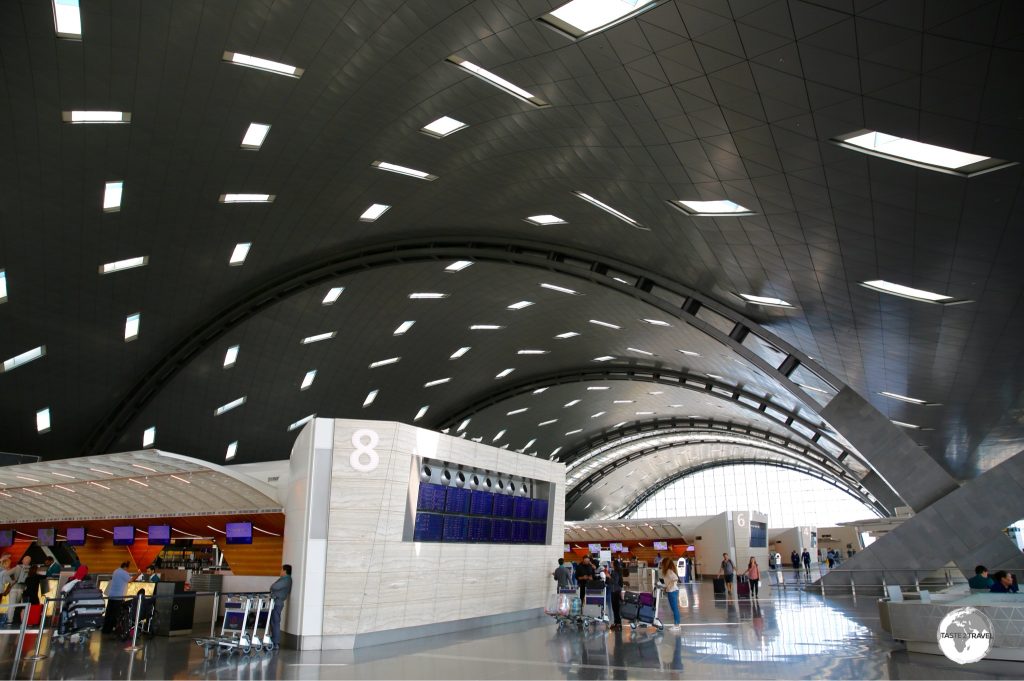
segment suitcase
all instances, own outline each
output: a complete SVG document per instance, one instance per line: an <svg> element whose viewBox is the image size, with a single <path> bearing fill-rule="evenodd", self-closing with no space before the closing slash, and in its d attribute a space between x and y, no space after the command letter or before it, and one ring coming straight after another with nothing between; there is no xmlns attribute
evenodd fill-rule
<svg viewBox="0 0 1024 681"><path fill-rule="evenodd" d="M545 607L545 613L549 615L567 615L570 606L569 601L570 597L564 594L551 594Z"/></svg>
<svg viewBox="0 0 1024 681"><path fill-rule="evenodd" d="M37 627L40 622L42 614L42 604L31 604L29 608L27 623L27 627Z"/></svg>
<svg viewBox="0 0 1024 681"><path fill-rule="evenodd" d="M656 618L656 613L653 606L643 605L639 607L638 618L637 616L638 621L649 624L653 624Z"/></svg>
<svg viewBox="0 0 1024 681"><path fill-rule="evenodd" d="M725 578L715 577L713 579L713 588L714 594L725 594L726 592Z"/></svg>
<svg viewBox="0 0 1024 681"><path fill-rule="evenodd" d="M750 583L745 576L739 576L737 580L737 596L740 598L750 598Z"/></svg>
<svg viewBox="0 0 1024 681"><path fill-rule="evenodd" d="M635 592L623 592L623 601L620 607L620 614L622 618L629 620L637 620L639 611L639 594Z"/></svg>
<svg viewBox="0 0 1024 681"><path fill-rule="evenodd" d="M570 605L570 609L569 614L574 617L578 617L581 616L582 610L582 603L581 599L577 596L573 596Z"/></svg>

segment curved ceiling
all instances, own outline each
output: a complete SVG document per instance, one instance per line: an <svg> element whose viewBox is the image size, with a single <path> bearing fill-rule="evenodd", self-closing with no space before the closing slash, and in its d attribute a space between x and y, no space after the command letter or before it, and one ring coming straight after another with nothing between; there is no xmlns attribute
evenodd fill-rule
<svg viewBox="0 0 1024 681"><path fill-rule="evenodd" d="M1024 157L1018 26L1024 9L1010 0L911 5L893 0L845 10L797 0L667 2L598 35L574 42L535 21L557 3L522 6L479 1L102 3L82 0L82 40L57 39L48 3L0 3L2 229L0 233L0 361L45 345L44 357L0 374L0 449L52 457L137 448L153 426L156 446L219 462L233 442L238 463L285 458L294 435L287 427L308 415L402 420L459 429L480 440L548 455L575 451L619 425L667 415L710 418L798 438L790 422L738 400L744 394L813 423L808 446L848 445L815 414L832 392L848 384L890 418L921 427L907 431L955 476L969 478L1022 447L1018 413L1024 381L1020 352L1024 197L1020 165L966 179L859 154L830 141L855 130L870 129L1013 161ZM705 377L703 392L635 377L611 381L601 397L586 373L600 367ZM491 87L445 60L452 55L475 61L551 103L540 109ZM859 282L884 279L974 302L955 306L932 305L867 290ZM692 217L668 205L675 199L732 199L754 213L743 217ZM249 54L302 67L300 79L226 63L225 51ZM63 110L130 110L128 125L76 125L62 122ZM370 164L381 160L427 170L439 179L424 181L381 171ZM439 140L419 128L445 114L469 126ZM272 126L259 151L239 148L252 121ZM272 204L223 204L217 197L236 192L274 194ZM573 194L584 191L636 219L641 231ZM124 181L120 209L103 210L104 185ZM102 264L146 256L144 267L99 275ZM741 293L786 299L789 309L749 304ZM358 219L373 202L393 206L373 223ZM548 390L518 397L506 388L548 381ZM125 317L141 314L139 336L124 342ZM555 214L566 223L537 227L524 217ZM243 264L229 265L237 244L252 244ZM36 412L49 408L50 428L37 433ZM893 400L881 392L920 397L928 406ZM446 292L444 300L409 299L416 292ZM306 345L300 340L328 331L335 337ZM445 269L462 258L475 264L456 273ZM225 369L225 352L237 344L239 357ZM345 289L330 306L322 301L335 286Z"/></svg>

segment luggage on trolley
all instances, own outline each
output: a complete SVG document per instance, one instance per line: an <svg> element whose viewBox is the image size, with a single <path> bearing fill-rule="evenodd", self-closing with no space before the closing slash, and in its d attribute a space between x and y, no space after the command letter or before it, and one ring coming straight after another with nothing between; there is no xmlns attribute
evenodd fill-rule
<svg viewBox="0 0 1024 681"><path fill-rule="evenodd" d="M595 582L586 586L581 610L582 622L584 626L590 626L600 622L607 622L607 617L606 586L604 582Z"/></svg>
<svg viewBox="0 0 1024 681"><path fill-rule="evenodd" d="M63 594L60 604L57 628L52 637L58 642L85 643L92 632L103 627L105 609L107 604L102 593L90 579L84 579L77 584L68 592Z"/></svg>
<svg viewBox="0 0 1024 681"><path fill-rule="evenodd" d="M545 610L546 614L554 618L560 629L567 624L576 622L581 612L580 600L573 587L560 588L560 589L549 597Z"/></svg>
<svg viewBox="0 0 1024 681"><path fill-rule="evenodd" d="M624 603L620 612L622 618L630 620L631 629L650 626L658 630L663 630L663 625L658 616L661 588L656 588L654 592L628 593L624 595ZM626 597L630 608L626 608Z"/></svg>

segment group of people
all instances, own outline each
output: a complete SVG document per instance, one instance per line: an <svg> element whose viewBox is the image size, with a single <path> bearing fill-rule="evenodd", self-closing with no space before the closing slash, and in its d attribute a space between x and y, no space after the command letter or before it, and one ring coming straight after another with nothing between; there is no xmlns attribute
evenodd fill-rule
<svg viewBox="0 0 1024 681"><path fill-rule="evenodd" d="M978 565L975 569L975 575L968 580L970 588L976 590L987 590L993 593L1019 593L1019 585L1015 576L1007 571L1002 570L995 572L990 575L988 569L983 565Z"/></svg>
<svg viewBox="0 0 1024 681"><path fill-rule="evenodd" d="M733 583L736 578L736 568L728 553L723 553L719 571L717 577L724 580L728 596L731 596L733 591ZM758 562L754 556L749 557L747 569L740 574L746 577L750 585L750 594L751 598L759 598L759 593L760 571Z"/></svg>
<svg viewBox="0 0 1024 681"><path fill-rule="evenodd" d="M802 562L805 571L810 571L811 557L809 550L805 549L800 554L794 549L791 553L790 557L792 568L795 570L799 570Z"/></svg>
<svg viewBox="0 0 1024 681"><path fill-rule="evenodd" d="M4 597L6 605L0 612L0 629L9 625L16 627L20 626L23 608L13 609L13 617L9 617L10 606L25 603L32 605L40 605L40 597L49 592L49 580L58 578L61 566L48 556L42 564L33 564L31 556L26 553L16 565L11 566L12 555L4 553L0 558L0 593Z"/></svg>

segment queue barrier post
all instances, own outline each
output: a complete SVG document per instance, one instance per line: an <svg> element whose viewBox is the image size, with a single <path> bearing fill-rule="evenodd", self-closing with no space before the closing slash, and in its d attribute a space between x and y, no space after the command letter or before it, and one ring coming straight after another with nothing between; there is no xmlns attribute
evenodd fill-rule
<svg viewBox="0 0 1024 681"><path fill-rule="evenodd" d="M142 605L144 598L144 592L140 592L136 594L135 601L135 609L133 630L132 645L129 649L133 651L141 650L141 647L137 645L138 629Z"/></svg>
<svg viewBox="0 0 1024 681"><path fill-rule="evenodd" d="M42 605L39 627L36 634L37 638L33 655L25 657L25 659L35 661L45 659L49 656L40 654L41 645L47 617L46 615L50 602L59 599L52 599L46 596Z"/></svg>

